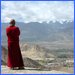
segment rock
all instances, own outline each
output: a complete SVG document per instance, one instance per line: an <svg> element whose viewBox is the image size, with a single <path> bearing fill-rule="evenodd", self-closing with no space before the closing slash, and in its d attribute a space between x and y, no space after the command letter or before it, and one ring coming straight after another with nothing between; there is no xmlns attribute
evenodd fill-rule
<svg viewBox="0 0 75 75"><path fill-rule="evenodd" d="M26 58L28 57L24 58L23 62L24 60L24 64L26 67L30 67L42 69L45 67L36 61L34 60L33 60L30 58Z"/></svg>
<svg viewBox="0 0 75 75"><path fill-rule="evenodd" d="M7 49L2 46L1 45L2 50L2 54L1 61L2 63L0 64L5 65L7 64L7 56L8 52Z"/></svg>

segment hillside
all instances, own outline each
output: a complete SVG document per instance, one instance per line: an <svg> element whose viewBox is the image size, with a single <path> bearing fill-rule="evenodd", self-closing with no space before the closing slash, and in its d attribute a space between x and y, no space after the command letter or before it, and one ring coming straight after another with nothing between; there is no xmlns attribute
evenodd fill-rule
<svg viewBox="0 0 75 75"><path fill-rule="evenodd" d="M26 58L24 54L23 56L23 61L25 66L27 67L31 67L35 68L33 67L40 68L45 67L39 63L38 62L27 57ZM7 56L8 52L7 54L7 49L5 49L2 45L2 54L1 63L2 65L6 65L7 63L7 58L8 54Z"/></svg>

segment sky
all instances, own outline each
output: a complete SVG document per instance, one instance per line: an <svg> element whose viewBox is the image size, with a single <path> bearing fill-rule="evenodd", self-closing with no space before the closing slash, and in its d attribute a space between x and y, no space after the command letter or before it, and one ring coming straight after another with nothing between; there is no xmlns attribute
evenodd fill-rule
<svg viewBox="0 0 75 75"><path fill-rule="evenodd" d="M74 2L72 1L1 1L1 19L2 23L10 22L11 19L14 19L18 22L22 22L26 23L33 22L38 22L40 23L45 22L49 23L51 21L55 22L57 21L61 23L63 23L65 21L69 22L74 21Z"/></svg>

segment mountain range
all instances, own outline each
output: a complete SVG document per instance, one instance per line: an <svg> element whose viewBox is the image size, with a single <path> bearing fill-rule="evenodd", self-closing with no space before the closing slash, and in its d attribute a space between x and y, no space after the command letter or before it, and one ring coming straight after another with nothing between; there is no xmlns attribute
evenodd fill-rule
<svg viewBox="0 0 75 75"><path fill-rule="evenodd" d="M20 22L16 22L16 27L17 25L20 29L21 33L20 37L20 41L21 43L32 42L36 42L34 43L39 42L47 42L51 43L55 42L55 44L61 43L64 42L64 46L66 44L71 44L67 46L71 46L69 47L73 48L73 43L74 37L73 39L74 35L73 32L74 34L74 22L65 22L67 21L63 22L63 24L62 24L58 22L53 23L53 22L46 23L46 22L41 23L35 22L26 23ZM2 23L2 44L4 44L8 41L5 40L7 39L6 34L6 30L5 32L6 27L10 24L6 23Z"/></svg>

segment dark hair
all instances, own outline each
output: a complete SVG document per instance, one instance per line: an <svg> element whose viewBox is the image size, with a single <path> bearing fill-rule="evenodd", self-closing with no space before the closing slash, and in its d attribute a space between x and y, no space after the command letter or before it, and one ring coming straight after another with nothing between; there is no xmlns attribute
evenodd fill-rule
<svg viewBox="0 0 75 75"><path fill-rule="evenodd" d="M13 25L14 26L15 25L15 21L16 20L12 19L9 24Z"/></svg>

